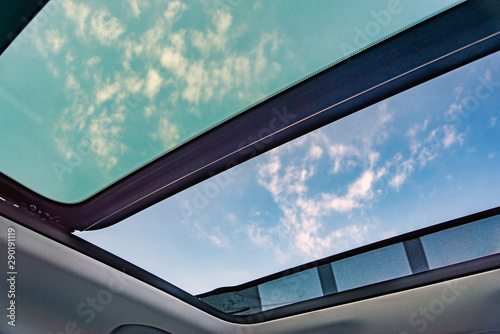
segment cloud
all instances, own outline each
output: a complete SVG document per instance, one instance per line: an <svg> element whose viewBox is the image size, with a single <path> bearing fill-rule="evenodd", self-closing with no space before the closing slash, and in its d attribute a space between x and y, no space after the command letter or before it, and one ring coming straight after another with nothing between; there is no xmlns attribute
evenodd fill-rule
<svg viewBox="0 0 500 334"><path fill-rule="evenodd" d="M150 99L153 99L155 95L159 93L163 80L163 79L155 69L150 69L147 74L145 93Z"/></svg>
<svg viewBox="0 0 500 334"><path fill-rule="evenodd" d="M117 140L118 136L122 131L121 123L125 120L124 115L118 111L112 114L108 114L105 110L101 114L91 119L90 123L88 127L88 132L90 139L92 151L95 153L99 160L99 165L104 167L109 170L117 164L119 158L114 154L121 149L120 140Z"/></svg>
<svg viewBox="0 0 500 334"><path fill-rule="evenodd" d="M308 152L308 158L312 159L313 160L319 159L321 158L323 154L323 150L320 146L316 145L311 145L311 146Z"/></svg>
<svg viewBox="0 0 500 334"><path fill-rule="evenodd" d="M461 146L462 145L464 141L464 134L457 134L455 127L453 125L445 124L443 128L445 135L443 140L443 144L444 148L448 148L454 144L458 142Z"/></svg>
<svg viewBox="0 0 500 334"><path fill-rule="evenodd" d="M163 51L160 60L161 65L168 70L172 72L175 76L180 77L184 77L187 71L189 65L189 61L183 56L181 52L171 47L166 47Z"/></svg>
<svg viewBox="0 0 500 334"><path fill-rule="evenodd" d="M215 27L215 32L209 29L208 29L206 33L198 31L194 31L192 35L192 45L198 48L203 55L207 55L214 49L220 51L224 51L228 38L227 34L230 27L232 25L233 19L232 15L228 12L223 10L218 10L213 13L212 22Z"/></svg>
<svg viewBox="0 0 500 334"><path fill-rule="evenodd" d="M120 84L117 82L110 83L109 77L107 81L105 84L97 84L100 86L96 86L95 101L98 105L112 99L118 92L120 88Z"/></svg>
<svg viewBox="0 0 500 334"><path fill-rule="evenodd" d="M268 66L268 59L266 56L266 48L269 48L272 53L278 50L278 47L282 42L278 37L277 33L275 32L271 34L264 34L259 44L252 52L255 56L254 71L255 71L254 75L259 76ZM272 67L278 74L281 70L281 66L277 63L273 62Z"/></svg>
<svg viewBox="0 0 500 334"><path fill-rule="evenodd" d="M414 172L416 163L417 163L412 155L408 159L403 161L403 157L402 157L401 153L397 153L391 161L387 162L384 168L385 171L390 170L392 165L396 167L396 172L389 181L389 186L393 187L397 191L399 191L401 187L406 181L410 175ZM388 176L385 173L384 176Z"/></svg>
<svg viewBox="0 0 500 334"><path fill-rule="evenodd" d="M331 169L331 173L337 173L341 171L343 167L350 167L348 163L346 165L345 160L354 157L360 157L360 151L355 147L351 145L337 144L333 144L328 147L328 154L332 161L333 166Z"/></svg>
<svg viewBox="0 0 500 334"><path fill-rule="evenodd" d="M59 77L59 70L56 65L53 64L55 63L48 61L46 67L47 65L47 69L55 78Z"/></svg>
<svg viewBox="0 0 500 334"><path fill-rule="evenodd" d="M497 117L491 117L489 121L489 126L492 128L494 128L497 122Z"/></svg>
<svg viewBox="0 0 500 334"><path fill-rule="evenodd" d="M77 91L80 90L80 83L76 80L75 76L71 73L67 75L65 86L66 89L71 90Z"/></svg>
<svg viewBox="0 0 500 334"><path fill-rule="evenodd" d="M121 35L125 32L125 28L117 18L112 16L106 9L100 9L93 14L91 19L90 26L90 33L95 36L100 43L104 45L109 45Z"/></svg>
<svg viewBox="0 0 500 334"><path fill-rule="evenodd" d="M194 63L190 65L188 70L185 76L186 86L183 90L181 96L187 101L193 104L197 104L204 93L205 101L209 99L213 93L213 87L209 86L209 73L205 70L204 65L204 61L202 60Z"/></svg>
<svg viewBox="0 0 500 334"><path fill-rule="evenodd" d="M86 61L87 66L91 67L97 65L99 62L100 64L101 58L99 56L95 56L91 58Z"/></svg>
<svg viewBox="0 0 500 334"><path fill-rule="evenodd" d="M177 126L169 121L166 117L161 117L158 122L158 128L157 132L153 134L153 138L161 140L165 151L168 151L174 147L179 143L180 136L179 131Z"/></svg>
<svg viewBox="0 0 500 334"><path fill-rule="evenodd" d="M168 21L174 21L178 19L179 17L187 8L186 4L180 1L171 1L168 5L167 9L164 13L164 18Z"/></svg>
<svg viewBox="0 0 500 334"><path fill-rule="evenodd" d="M429 123L429 121L427 118L423 123L417 124L416 124L409 129L407 130L406 135L411 138L414 138L417 134L421 132L425 132Z"/></svg>
<svg viewBox="0 0 500 334"><path fill-rule="evenodd" d="M124 48L124 59L123 64L125 69L130 70L130 62L134 55L141 55L154 61L159 59L161 67L170 73L162 74L162 77L173 82L170 93L171 103L176 103L179 97L193 106L208 102L214 98L221 99L229 93L241 100L254 102L256 91L260 92L262 87L250 89L251 83L257 80L264 82L280 73L281 67L278 63L269 61L267 54L276 52L280 41L276 32L272 34L263 34L253 48L245 50L226 52L226 45L236 43L242 32L238 30L232 33L233 17L229 12L222 10L212 10L210 26L204 30L194 30L190 27L174 30L170 24L164 20L160 20L140 38L139 43L128 39L122 43ZM187 6L177 0L169 3L165 18L172 19L186 10ZM223 53L223 57L211 54L216 51ZM191 47L196 49L204 56L195 53ZM197 111L191 108L187 110Z"/></svg>
<svg viewBox="0 0 500 334"><path fill-rule="evenodd" d="M266 248L270 248L272 245L272 239L261 227L253 225L251 225L247 227L247 232L249 239L260 247Z"/></svg>
<svg viewBox="0 0 500 334"><path fill-rule="evenodd" d="M54 29L51 29L44 32L44 37L36 36L33 38L33 42L37 50L43 57L47 57L49 53L57 54L61 51L64 46L68 41L68 37L62 33L58 30Z"/></svg>
<svg viewBox="0 0 500 334"><path fill-rule="evenodd" d="M65 57L65 61L67 65L68 64L74 61L75 59L75 58L71 52L68 52Z"/></svg>
<svg viewBox="0 0 500 334"><path fill-rule="evenodd" d="M68 38L58 30L52 29L53 30L48 30L45 32L46 36L46 45L49 50L53 53L56 54L60 52L64 45L68 40Z"/></svg>
<svg viewBox="0 0 500 334"><path fill-rule="evenodd" d="M334 252L344 250L362 241L369 228L368 224L359 224L353 223L337 228L327 227L327 223L333 215L350 215L353 210L365 207L374 197L374 185L378 178L371 165L376 163L377 154L367 155L365 163L366 167L359 176L341 188L324 192L319 192L313 188L309 190L309 184L317 174L317 168L332 156L347 154L349 146L329 143L322 135L312 135L291 150L286 147L270 152L267 162L258 166L258 183L269 191L282 214L279 224L267 229L252 227L251 231L250 240L259 245L265 245L273 244L269 240L281 240L275 248L276 254L293 254L297 252L304 258L316 258L328 255ZM328 156L323 157L320 153L327 149L331 151ZM288 241L283 243L283 235Z"/></svg>
<svg viewBox="0 0 500 334"><path fill-rule="evenodd" d="M78 3L78 4L71 0L66 0L61 2L64 9L65 13L67 17L75 22L77 27L76 32L77 36L84 37L87 30L86 27L86 21L88 16L90 15L91 11L90 7L82 3Z"/></svg>
<svg viewBox="0 0 500 334"><path fill-rule="evenodd" d="M138 0L128 0L128 3L132 12L133 16L137 18L140 16L141 12L140 7L139 9L139 4Z"/></svg>

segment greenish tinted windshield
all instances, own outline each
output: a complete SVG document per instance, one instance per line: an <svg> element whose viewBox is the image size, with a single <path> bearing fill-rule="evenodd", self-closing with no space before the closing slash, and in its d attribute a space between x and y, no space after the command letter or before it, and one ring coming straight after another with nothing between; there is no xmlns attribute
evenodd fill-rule
<svg viewBox="0 0 500 334"><path fill-rule="evenodd" d="M280 90L344 58L463 1L450 0L318 1L257 1L235 0L201 1L99 1L51 0L0 57L0 172L43 196L63 203L76 203L84 200L142 166Z"/></svg>

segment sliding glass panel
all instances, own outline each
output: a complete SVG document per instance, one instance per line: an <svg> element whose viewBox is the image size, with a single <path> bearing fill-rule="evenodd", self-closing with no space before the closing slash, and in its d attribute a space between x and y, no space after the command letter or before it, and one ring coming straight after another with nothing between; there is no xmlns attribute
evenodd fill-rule
<svg viewBox="0 0 500 334"><path fill-rule="evenodd" d="M0 172L42 195L59 202L70 203L80 202L144 165L256 103L318 71L463 1L451 0L316 1L290 0L256 1L229 0L206 1L110 1L52 0L15 40L0 58Z"/></svg>
<svg viewBox="0 0 500 334"><path fill-rule="evenodd" d="M495 216L487 219L448 230L428 235L421 238L430 268L437 268L446 266L454 263L458 263L500 252L500 216Z"/></svg>

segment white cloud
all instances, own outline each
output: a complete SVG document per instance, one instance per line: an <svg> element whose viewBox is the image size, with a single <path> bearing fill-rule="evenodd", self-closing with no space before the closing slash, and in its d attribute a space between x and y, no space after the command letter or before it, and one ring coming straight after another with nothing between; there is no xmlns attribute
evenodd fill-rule
<svg viewBox="0 0 500 334"><path fill-rule="evenodd" d="M487 69L484 74L484 78L488 81L491 81L492 77L491 70L489 69Z"/></svg>
<svg viewBox="0 0 500 334"><path fill-rule="evenodd" d="M164 13L164 16L167 21L174 21L178 19L179 17L187 8L186 4L180 1L171 1L168 5L167 9Z"/></svg>
<svg viewBox="0 0 500 334"><path fill-rule="evenodd" d="M264 34L259 44L252 52L255 56L254 69L254 75L258 76L263 73L263 72L268 66L268 57L266 57L266 48L269 48L271 52L277 51L279 45L282 41L278 37L277 33L275 32L271 34ZM275 71L279 73L281 69L280 64L273 63L273 67Z"/></svg>
<svg viewBox="0 0 500 334"><path fill-rule="evenodd" d="M68 64L74 61L75 59L75 58L71 52L68 52L65 57L65 61L67 65Z"/></svg>
<svg viewBox="0 0 500 334"><path fill-rule="evenodd" d="M262 0L258 0L253 3L252 8L255 11L261 9L263 6L263 2Z"/></svg>
<svg viewBox="0 0 500 334"><path fill-rule="evenodd" d="M150 106L146 106L144 109L144 115L146 119L150 119L152 116L152 115L156 113L156 105L152 105Z"/></svg>
<svg viewBox="0 0 500 334"><path fill-rule="evenodd" d="M122 150L123 150L122 144L118 136L122 131L121 124L124 120L124 116L118 111L112 114L108 114L105 110L99 115L92 118L88 127L88 132L91 144L91 150L95 155L99 166L103 167L110 170L117 164L119 160L116 154Z"/></svg>
<svg viewBox="0 0 500 334"><path fill-rule="evenodd" d="M497 122L497 117L491 117L489 121L489 126L493 128L493 126L494 128Z"/></svg>
<svg viewBox="0 0 500 334"><path fill-rule="evenodd" d="M260 247L268 248L272 247L272 240L271 236L264 231L261 227L253 225L251 225L247 227L247 232L249 239Z"/></svg>
<svg viewBox="0 0 500 334"><path fill-rule="evenodd" d="M332 173L337 173L341 171L343 166L349 167L347 162L346 164L346 159L354 157L360 157L360 151L355 147L351 145L340 144L336 143L329 146L328 149L328 154L332 161L333 166L331 170Z"/></svg>
<svg viewBox="0 0 500 334"><path fill-rule="evenodd" d="M93 14L91 19L90 26L91 26L90 33L95 36L100 43L104 45L109 45L121 35L125 32L125 28L117 18L112 16L106 9L100 9Z"/></svg>
<svg viewBox="0 0 500 334"><path fill-rule="evenodd" d="M194 104L198 104L200 99L204 93L206 101L213 93L213 87L209 86L209 76L208 72L204 69L204 61L202 60L194 63L190 65L185 77L186 82L186 86L183 90L181 96L187 101Z"/></svg>
<svg viewBox="0 0 500 334"><path fill-rule="evenodd" d="M87 66L91 67L99 63L100 63L101 59L99 56L95 56L91 58L86 61Z"/></svg>
<svg viewBox="0 0 500 334"><path fill-rule="evenodd" d="M166 117L162 117L158 122L158 130L153 136L154 139L158 139L162 141L164 148L167 151L171 149L179 143L180 136L178 128L176 125L171 123Z"/></svg>
<svg viewBox="0 0 500 334"><path fill-rule="evenodd" d="M155 95L159 93L163 80L163 79L155 69L150 69L147 74L145 93L150 99L153 99Z"/></svg>
<svg viewBox="0 0 500 334"><path fill-rule="evenodd" d="M180 52L170 47L166 47L163 51L160 60L162 66L170 71L175 75L179 77L183 77L187 71L188 66L189 62Z"/></svg>
<svg viewBox="0 0 500 334"><path fill-rule="evenodd" d="M406 135L410 137L410 138L414 138L417 134L421 132L425 132L429 123L429 121L427 118L423 123L419 124L416 124L409 129L407 130Z"/></svg>
<svg viewBox="0 0 500 334"><path fill-rule="evenodd" d="M58 30L53 29L51 30L47 30L45 34L46 34L46 44L50 51L55 54L59 53L64 46L64 45L68 40L68 38Z"/></svg>
<svg viewBox="0 0 500 334"><path fill-rule="evenodd" d="M488 155L488 159L492 159L495 158L496 154L495 153L491 153Z"/></svg>
<svg viewBox="0 0 500 334"><path fill-rule="evenodd" d="M79 37L84 37L87 30L86 27L86 21L88 16L90 15L91 11L90 7L82 3L78 3L78 4L71 0L66 0L61 2L64 9L66 16L75 22L77 26L76 33Z"/></svg>
<svg viewBox="0 0 500 334"><path fill-rule="evenodd" d="M144 79L140 78L137 76L130 76L123 79L122 86L129 92L135 94L139 93L142 88L143 88L144 84Z"/></svg>
<svg viewBox="0 0 500 334"><path fill-rule="evenodd" d="M100 84L96 85L96 87L95 100L96 104L101 104L107 101L112 99L118 92L120 88L120 84L117 82L110 83L110 80L106 80L108 81L104 84L100 85Z"/></svg>
<svg viewBox="0 0 500 334"><path fill-rule="evenodd" d="M44 36L34 36L33 42L37 50L42 56L47 57L49 53L58 54L62 50L64 46L68 41L68 37L62 33L58 30L54 29L51 29L44 32Z"/></svg>
<svg viewBox="0 0 500 334"><path fill-rule="evenodd" d="M59 70L53 63L49 61L46 66L47 66L47 70L55 77L59 77Z"/></svg>
<svg viewBox="0 0 500 334"><path fill-rule="evenodd" d="M66 79L65 88L71 90L79 90L80 88L80 84L76 79L72 73L69 73Z"/></svg>
<svg viewBox="0 0 500 334"><path fill-rule="evenodd" d="M172 35L163 19L158 19L152 28L148 29L139 39L139 41L135 41L131 39L131 36L127 36L121 43L121 47L123 48L123 65L126 70L130 70L130 61L136 56L140 56L144 59L151 59L158 58L161 56L164 45L163 40Z"/></svg>
<svg viewBox="0 0 500 334"><path fill-rule="evenodd" d="M286 148L272 151L269 155L267 163L259 165L258 182L271 193L282 214L279 225L268 229L253 230L250 238L254 243L267 245L269 238L279 239L286 235L286 245L274 249L278 253L283 252L282 247L292 247L284 252L291 253L297 252L302 256L316 258L342 250L361 242L368 230L368 225L352 224L334 229L326 227L329 217L335 214L349 215L355 209L362 209L374 196L373 187L379 176L369 167L362 172L358 177L341 189L320 193L310 194L308 184L309 180L316 175L317 163L321 164L319 151L323 152L327 148L334 147L333 154L343 154L347 152L346 146L336 146L322 140L321 136L310 136L306 143L309 147L305 148L295 145L296 149L304 150L304 158L298 157L298 151ZM367 167L372 159L374 164L377 159L376 154L366 156ZM296 161L300 161L301 166L288 162L284 168L283 159Z"/></svg>
<svg viewBox="0 0 500 334"><path fill-rule="evenodd" d="M320 146L316 145L311 145L311 146L308 152L308 157L313 160L319 159L321 158L323 153L323 150Z"/></svg>
<svg viewBox="0 0 500 334"><path fill-rule="evenodd" d="M390 185L391 186L397 190L399 190L403 183L406 181L407 175L406 173L398 173L391 179L389 183Z"/></svg>
<svg viewBox="0 0 500 334"><path fill-rule="evenodd" d="M215 32L209 29L205 33L198 31L193 31L192 36L192 45L199 49L202 54L206 56L213 50L224 51L228 38L227 34L230 27L232 25L233 19L232 15L230 13L223 10L218 10L213 13L212 22L215 28Z"/></svg>
<svg viewBox="0 0 500 334"><path fill-rule="evenodd" d="M461 146L462 145L464 141L464 134L457 134L456 130L454 126L449 124L444 124L443 128L445 135L444 139L443 140L443 144L444 148L448 148L454 144L459 142Z"/></svg>
<svg viewBox="0 0 500 334"><path fill-rule="evenodd" d="M381 171L381 176L387 176L390 178L387 184L398 192L401 187L406 181L410 174L415 170L415 166L416 162L413 154L406 160L403 161L403 157L401 153L397 153L391 160L387 161L385 165ZM391 167L395 168L394 174L388 175L388 171L393 169Z"/></svg>
<svg viewBox="0 0 500 334"><path fill-rule="evenodd" d="M138 0L128 0L128 3L132 12L133 16L135 16L137 19L141 13L141 9L140 11Z"/></svg>

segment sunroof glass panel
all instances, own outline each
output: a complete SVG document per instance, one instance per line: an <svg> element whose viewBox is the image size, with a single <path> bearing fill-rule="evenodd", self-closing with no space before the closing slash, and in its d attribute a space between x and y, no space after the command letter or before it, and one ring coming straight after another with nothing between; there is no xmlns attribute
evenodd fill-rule
<svg viewBox="0 0 500 334"><path fill-rule="evenodd" d="M15 40L0 58L0 100L1 124L0 171L43 196L64 203L80 202L133 171L263 99L294 83L383 39L463 1L440 0L340 1L177 1L154 2L137 0L119 1L98 1L52 0Z"/></svg>
<svg viewBox="0 0 500 334"><path fill-rule="evenodd" d="M193 294L199 294L221 287L242 284L286 269L374 242L498 206L500 202L500 99L500 53L496 53L353 114L250 160L159 203L119 223L102 230L79 232L78 235L144 268ZM498 252L498 218L422 238L422 247L428 255L430 269ZM402 244L334 263L331 268L339 278L335 291L343 291L403 276L419 270L419 263L407 263ZM287 284L301 287L288 279L282 292L271 293L275 283L244 291L236 300L248 300L228 309L235 311L250 307L249 314L259 309L258 305L248 303L259 294L265 295L267 309L318 296L317 279L307 273L301 279L308 287L289 295ZM213 295L209 300L218 304Z"/></svg>

